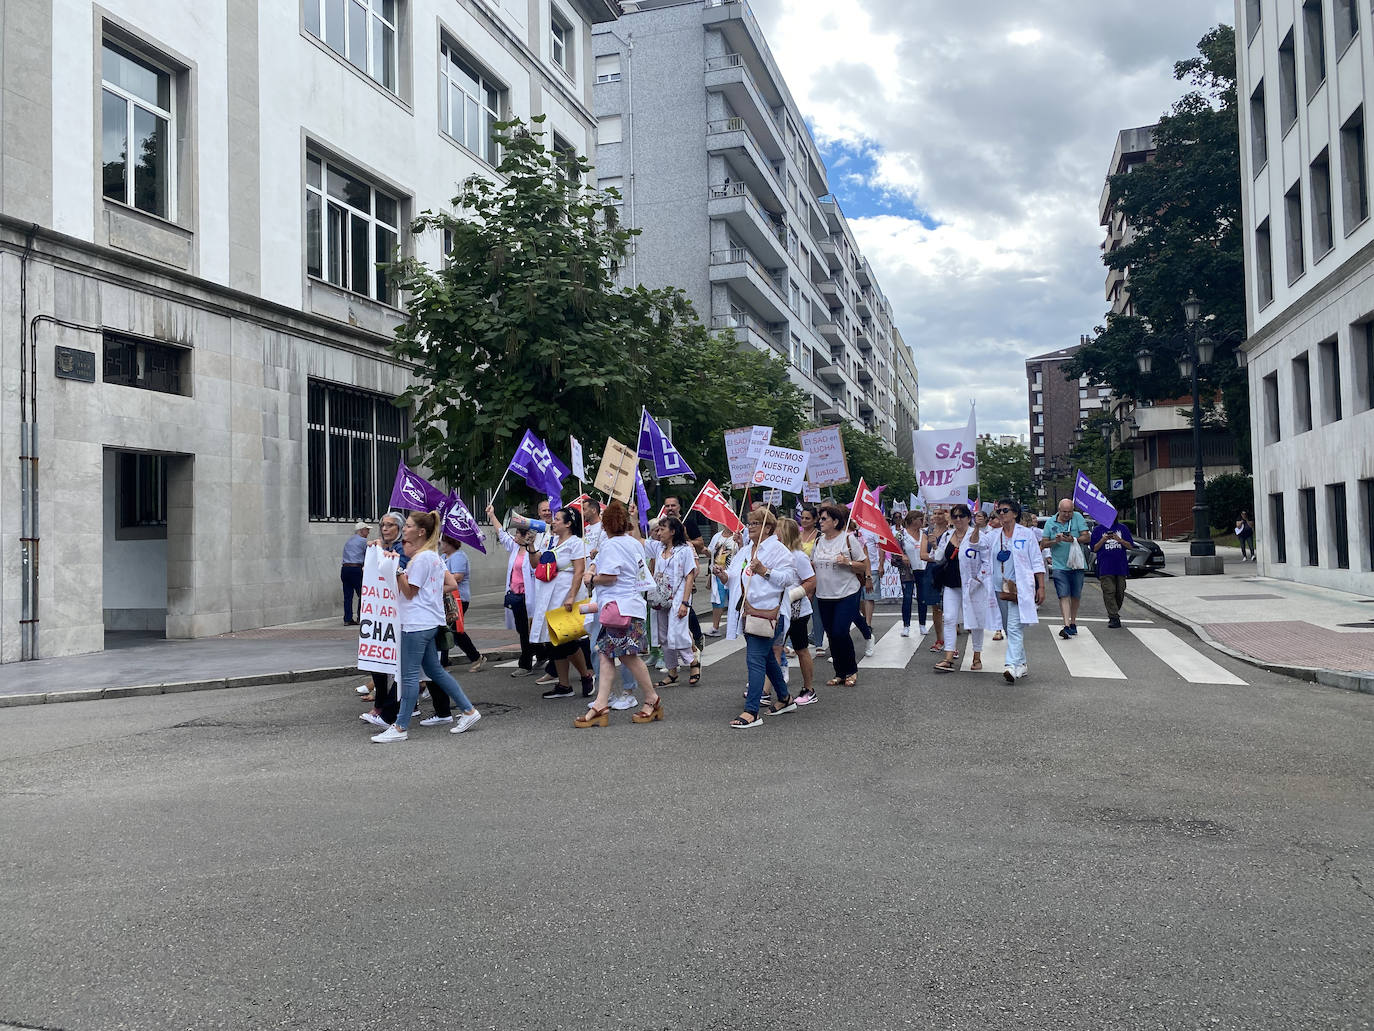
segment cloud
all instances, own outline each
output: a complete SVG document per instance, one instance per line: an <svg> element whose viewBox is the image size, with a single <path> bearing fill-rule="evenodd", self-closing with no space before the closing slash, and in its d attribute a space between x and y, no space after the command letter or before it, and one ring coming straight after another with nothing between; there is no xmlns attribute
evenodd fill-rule
<svg viewBox="0 0 1374 1031"><path fill-rule="evenodd" d="M1098 0L1044 0L1036 5L1009 5L995 18L984 5L928 0L863 0L840 10L827 0L751 0L780 68L831 168L830 183L883 287L905 339L914 348L921 381L922 424L938 426L962 423L970 397L977 399L980 429L1019 434L1028 432L1023 358L1067 346L1102 322L1105 311L1097 207L1117 130L1153 123L1185 90L1172 76L1173 64L1194 54L1197 40L1218 22L1234 20L1230 0L1160 0L1148 5L1103 4Z"/></svg>

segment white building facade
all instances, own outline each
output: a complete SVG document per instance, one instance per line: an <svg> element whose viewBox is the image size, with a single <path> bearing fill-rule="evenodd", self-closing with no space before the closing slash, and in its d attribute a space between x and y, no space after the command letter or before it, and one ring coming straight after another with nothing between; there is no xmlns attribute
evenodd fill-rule
<svg viewBox="0 0 1374 1031"><path fill-rule="evenodd" d="M591 26L619 10L604 0L105 0L5 0L0 91L0 534L0 659L8 661L100 650L107 630L138 629L193 638L337 613L339 550L355 519L375 520L384 509L407 425L392 401L409 384L409 372L388 355L384 346L404 314L378 263L397 253L441 261L441 241L409 236L407 222L422 209L445 206L469 174L493 174L492 120L541 114L556 143L589 154L593 146Z"/></svg>
<svg viewBox="0 0 1374 1031"><path fill-rule="evenodd" d="M845 424L879 434L894 451L899 449L899 425L915 424L914 391L900 386L891 307L828 185L827 170L749 6L741 0L642 0L625 4L621 19L594 32L596 78L595 109L602 127L594 163L600 185L622 193L622 222L641 231L623 273L625 283L681 287L713 330L732 330L740 342L788 360L792 380L811 396L810 420Z"/></svg>
<svg viewBox="0 0 1374 1031"><path fill-rule="evenodd" d="M1248 331L1245 347L1249 366L1259 571L1264 574L1368 594L1374 593L1374 297L1374 224L1370 216L1368 117L1374 114L1374 14L1362 0L1237 0L1237 44Z"/></svg>

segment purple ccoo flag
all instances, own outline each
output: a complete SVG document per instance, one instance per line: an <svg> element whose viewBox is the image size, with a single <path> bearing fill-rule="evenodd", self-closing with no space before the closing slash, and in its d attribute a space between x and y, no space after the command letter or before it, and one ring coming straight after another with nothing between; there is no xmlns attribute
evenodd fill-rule
<svg viewBox="0 0 1374 1031"><path fill-rule="evenodd" d="M1076 470L1073 500L1075 506L1104 526L1110 527L1116 521L1117 511L1096 486L1081 470Z"/></svg>
<svg viewBox="0 0 1374 1031"><path fill-rule="evenodd" d="M695 477L693 473L656 421L646 410L642 410L642 418L637 450L639 458L653 460L656 475L661 479L671 476Z"/></svg>
<svg viewBox="0 0 1374 1031"><path fill-rule="evenodd" d="M448 496L411 470L401 460L398 467L389 504L392 508L417 511L442 511Z"/></svg>
<svg viewBox="0 0 1374 1031"><path fill-rule="evenodd" d="M562 481L571 471L558 460L544 443L527 430L508 468L522 477L533 490L549 496L551 500L561 496Z"/></svg>
<svg viewBox="0 0 1374 1031"><path fill-rule="evenodd" d="M486 554L484 538L474 518L455 490L446 500L447 506L442 523L443 534Z"/></svg>
<svg viewBox="0 0 1374 1031"><path fill-rule="evenodd" d="M638 510L638 516L641 532L647 535L649 527L649 510L650 502L641 476L638 469L636 469L635 478L636 503Z"/></svg>

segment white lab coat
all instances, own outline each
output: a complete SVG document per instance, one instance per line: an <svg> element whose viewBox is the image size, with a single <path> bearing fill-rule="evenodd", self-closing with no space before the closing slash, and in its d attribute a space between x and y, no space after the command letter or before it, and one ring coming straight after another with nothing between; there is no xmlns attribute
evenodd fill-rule
<svg viewBox="0 0 1374 1031"><path fill-rule="evenodd" d="M1023 626L1038 623L1038 611L1035 602L1035 575L1046 573L1044 557L1039 545L1039 539L1033 529L1017 524L1011 543L1016 575L1019 617ZM1002 530L998 528L989 537L989 552L988 557L994 598L1001 581L1000 564L995 561L996 555L1003 547L1005 540Z"/></svg>
<svg viewBox="0 0 1374 1031"><path fill-rule="evenodd" d="M973 532L971 528L964 536L958 557L961 582L961 622L966 629L985 629L991 627L989 603L991 579L988 558L990 535L986 532L980 532L978 542L974 543L971 539ZM953 530L947 530L941 537L934 555L942 558L953 534Z"/></svg>
<svg viewBox="0 0 1374 1031"><path fill-rule="evenodd" d="M534 582L530 566L528 553L503 529L498 528L498 538L501 545L508 553L508 561L503 593L510 590L511 578L518 562L523 564L523 571L527 609L532 595L531 586ZM514 630L516 626L511 609L505 608L505 627Z"/></svg>

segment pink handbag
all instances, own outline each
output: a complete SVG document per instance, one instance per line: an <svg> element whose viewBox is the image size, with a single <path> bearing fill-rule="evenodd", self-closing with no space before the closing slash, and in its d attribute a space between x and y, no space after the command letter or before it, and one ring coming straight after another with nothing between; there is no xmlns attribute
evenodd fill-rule
<svg viewBox="0 0 1374 1031"><path fill-rule="evenodd" d="M630 626L631 617L621 612L617 602L612 601L600 607L599 616L599 622L602 627L620 629Z"/></svg>

